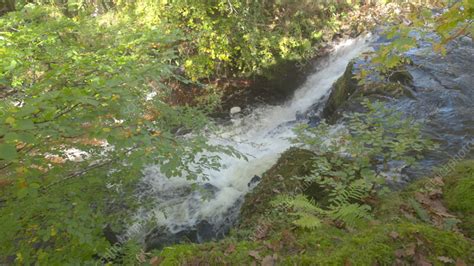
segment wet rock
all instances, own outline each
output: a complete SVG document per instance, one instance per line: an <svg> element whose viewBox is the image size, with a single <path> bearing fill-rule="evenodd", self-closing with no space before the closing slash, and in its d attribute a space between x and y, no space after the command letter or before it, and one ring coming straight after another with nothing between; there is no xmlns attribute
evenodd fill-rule
<svg viewBox="0 0 474 266"><path fill-rule="evenodd" d="M423 125L425 134L441 145L439 149L425 154L425 158L417 169L404 169L406 181L416 177L424 176L437 166L458 155L465 145L474 138L474 103L474 91L472 85L474 81L474 46L471 38L460 38L447 45L448 54L444 57L433 52L430 44L421 42L420 48L410 50L406 55L411 62L390 73L385 80L379 80L369 85L360 86L355 83L352 73L356 73L362 65L351 63L347 66L346 72L334 85L322 115L327 120L331 123L335 123L345 113L364 111L360 103L363 99L379 100L385 102L386 106L402 112L405 116L410 116ZM474 158L474 149L471 149L464 154L462 159Z"/></svg>
<svg viewBox="0 0 474 266"><path fill-rule="evenodd" d="M201 187L203 190L213 195L218 191L218 188L215 186L209 183L204 183Z"/></svg>
<svg viewBox="0 0 474 266"><path fill-rule="evenodd" d="M306 117L305 113L298 111L296 113L296 120L301 121L299 120L304 120Z"/></svg>
<svg viewBox="0 0 474 266"><path fill-rule="evenodd" d="M146 250L161 249L168 246L180 243L201 243L222 238L227 234L233 224L212 225L208 220L203 219L195 225L180 230L176 232L172 232L165 226L158 226L145 236L145 244Z"/></svg>
<svg viewBox="0 0 474 266"><path fill-rule="evenodd" d="M388 80L391 82L397 83L405 85L411 85L413 81L413 76L405 69L401 68L390 72L390 74L388 74Z"/></svg>
<svg viewBox="0 0 474 266"><path fill-rule="evenodd" d="M165 226L161 226L154 229L146 236L145 241L145 246L147 251L155 249L159 250L163 248L174 244L190 242L197 243L197 231L191 228L182 230L175 233L170 232Z"/></svg>
<svg viewBox="0 0 474 266"><path fill-rule="evenodd" d="M197 235L197 241L200 243L206 242L216 238L216 233L212 224L211 224L206 220L202 220L196 225Z"/></svg>
<svg viewBox="0 0 474 266"><path fill-rule="evenodd" d="M251 228L256 225L262 216L268 210L272 208L271 201L275 199L276 192L294 194L304 193L305 187L302 181L293 178L299 176L304 176L310 173L311 165L311 161L314 157L314 153L310 151L295 148L291 148L283 153L275 165L262 175L260 182L252 191L245 196L244 201L240 209L239 224L239 228L244 229Z"/></svg>
<svg viewBox="0 0 474 266"><path fill-rule="evenodd" d="M250 188L256 186L261 179L261 177L257 175L256 175L249 181L248 186Z"/></svg>
<svg viewBox="0 0 474 266"><path fill-rule="evenodd" d="M356 90L358 88L357 81L353 73L354 67L354 63L353 61L348 64L342 77L338 79L331 89L330 95L322 112L322 116L326 119L331 123L335 122L339 118L338 111L339 107L345 103L349 98Z"/></svg>

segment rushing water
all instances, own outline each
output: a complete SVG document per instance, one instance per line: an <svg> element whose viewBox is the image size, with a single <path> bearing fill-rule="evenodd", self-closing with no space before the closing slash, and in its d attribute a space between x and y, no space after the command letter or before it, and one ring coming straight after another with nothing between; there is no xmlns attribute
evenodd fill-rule
<svg viewBox="0 0 474 266"><path fill-rule="evenodd" d="M190 189L190 181L178 178L168 179L161 174L158 167L150 167L144 170L143 182L147 188L147 195L156 200L153 211L142 212L137 215L139 220L150 219L155 220L160 226L166 226L169 232L174 233L191 228L203 220L214 226L216 232L232 223L237 218L239 207L244 195L253 187L248 184L255 175L260 175L270 168L277 160L281 153L290 147L289 137L293 136L293 128L298 121L299 114L306 112L315 104L324 99L332 85L343 73L349 61L369 49L368 36L347 40L337 44L329 57L318 65L313 74L308 77L304 85L295 91L294 97L281 106L264 106L254 109L249 115L233 118L230 125L223 126L209 140L214 144L222 144L231 146L248 157L248 161L222 155L222 168L218 171L208 170L209 180L203 181L200 185L212 195L205 200L199 191ZM129 230L139 231L136 226ZM134 234L146 232L129 232Z"/></svg>

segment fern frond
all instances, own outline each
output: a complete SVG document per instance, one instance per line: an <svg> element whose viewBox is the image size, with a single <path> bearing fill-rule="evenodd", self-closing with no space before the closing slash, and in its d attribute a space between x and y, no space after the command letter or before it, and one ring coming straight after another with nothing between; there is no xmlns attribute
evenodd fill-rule
<svg viewBox="0 0 474 266"><path fill-rule="evenodd" d="M271 205L274 207L292 208L293 204L294 197L290 195L284 194L282 194L275 197L275 199L271 201Z"/></svg>
<svg viewBox="0 0 474 266"><path fill-rule="evenodd" d="M310 229L315 229L321 227L322 224L320 219L317 216L310 214L302 212L299 212L295 214L299 216L299 218L293 222L296 225L303 228Z"/></svg>
<svg viewBox="0 0 474 266"><path fill-rule="evenodd" d="M324 212L323 211L317 204L314 200L310 199L304 195L302 194L298 194L300 195L295 196L293 202L293 206L296 210L304 212L320 213Z"/></svg>
<svg viewBox="0 0 474 266"><path fill-rule="evenodd" d="M338 220L343 222L347 225L353 227L359 224L365 220L371 219L370 210L371 212L371 207L367 205L361 205L356 203L350 204L344 205L339 208L334 209L329 212L329 216L334 220Z"/></svg>
<svg viewBox="0 0 474 266"><path fill-rule="evenodd" d="M371 188L370 187L365 180L360 179L352 182L344 188L337 190L337 194L335 193L331 193L331 197L330 202L334 209L335 208L340 207L348 204L352 201L357 200L355 201L361 200L368 196L370 192Z"/></svg>

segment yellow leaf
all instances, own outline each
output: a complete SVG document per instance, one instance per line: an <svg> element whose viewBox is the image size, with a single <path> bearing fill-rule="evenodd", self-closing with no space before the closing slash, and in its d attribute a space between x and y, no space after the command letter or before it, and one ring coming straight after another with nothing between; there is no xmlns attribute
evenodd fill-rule
<svg viewBox="0 0 474 266"><path fill-rule="evenodd" d="M55 228L53 227L52 226L50 233L51 236L53 237L57 235L57 232Z"/></svg>
<svg viewBox="0 0 474 266"><path fill-rule="evenodd" d="M23 175L27 172L27 168L22 166L23 167L18 167L15 169L17 174L19 175Z"/></svg>
<svg viewBox="0 0 474 266"><path fill-rule="evenodd" d="M23 262L23 258L21 253L17 252L19 253L16 253L16 262L17 260L20 264L21 263Z"/></svg>
<svg viewBox="0 0 474 266"><path fill-rule="evenodd" d="M15 118L11 117L7 117L9 118L6 118L5 122L8 124L13 125L15 122L16 121Z"/></svg>
<svg viewBox="0 0 474 266"><path fill-rule="evenodd" d="M20 188L24 188L28 187L28 185L26 181L24 180L23 180L19 182L19 186Z"/></svg>

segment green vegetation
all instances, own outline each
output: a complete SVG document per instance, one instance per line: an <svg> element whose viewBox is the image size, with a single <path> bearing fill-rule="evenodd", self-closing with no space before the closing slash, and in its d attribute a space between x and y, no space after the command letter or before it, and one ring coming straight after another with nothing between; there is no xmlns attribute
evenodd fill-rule
<svg viewBox="0 0 474 266"><path fill-rule="evenodd" d="M363 12L372 12L348 1L297 1L285 0L263 1L217 0L210 1L36 0L4 0L0 5L0 264L34 265L56 265L113 263L129 265L140 263L171 265L187 262L248 264L254 261L306 264L388 264L396 262L417 263L425 261L474 264L472 240L462 234L474 236L473 162L468 160L443 180L445 184L422 181L401 192L388 192L379 189L383 182L380 174L394 160L412 166L425 149L434 147L431 142L421 137L419 125L370 102L363 103L369 113L346 116L348 130L338 131L329 144L323 137L330 134L330 126L324 123L315 129L304 127L298 129L298 140L311 150L292 149L264 176L261 184L247 197L242 210L242 222L230 237L216 243L175 245L146 255L134 241L124 243L114 260L106 262L100 259L112 246L102 231L108 225L116 232L122 232L137 207L135 192L144 165L157 164L167 177L183 176L191 180L204 176L205 169L219 169L219 153L241 157L232 147L215 146L208 143L204 133L214 128L207 116L219 102L220 89L214 86L220 79L248 79L263 75L271 78L278 66L290 62L304 63L339 34L357 34L371 26L372 20L362 21ZM458 1L437 19L417 5L410 5L412 26L391 27L389 36L402 36L381 50L372 61L379 72L393 71L405 61L400 54L416 45L416 40L409 34L412 28L430 25L442 37L435 41L434 49L444 54L444 45L460 35L473 35L473 1ZM199 91L186 100L178 99L180 90ZM389 11L386 20L393 22L406 18ZM368 73L361 72L358 77L363 82ZM183 132L194 133L184 137Z"/></svg>
<svg viewBox="0 0 474 266"><path fill-rule="evenodd" d="M446 180L445 195L445 201L449 209L458 214L462 221L460 225L463 230L471 237L474 237L474 165L474 161L470 160L471 161L465 161L457 165L453 172L449 173L449 179Z"/></svg>
<svg viewBox="0 0 474 266"><path fill-rule="evenodd" d="M63 262L91 261L109 246L101 232L107 221L118 221L132 209L133 186L140 177L142 167L148 163L159 163L164 173L170 176L184 175L193 178L201 174L204 168L218 167L218 157L197 158L197 153L204 150L217 151L223 148L209 146L199 132L208 124L203 110L186 106L171 106L165 102L168 93L167 82L177 78L173 73L174 50L166 47L178 40L176 33L163 34L164 29L161 25L149 26L117 23L110 25L103 24L101 16L94 19L87 17L67 18L56 7L28 5L19 12L8 14L0 18L1 44L0 53L2 57L0 79L3 96L0 116L0 161L3 203L0 209L1 239L0 253L4 256L15 256L18 263L30 264L35 261L47 264ZM178 138L175 133L179 128L196 131L195 138ZM79 149L87 154L70 160L66 152L71 149ZM190 169L188 164L199 161L198 168ZM113 184L121 186L116 191L106 188ZM154 92L159 95L147 101L148 94ZM119 212L116 208L121 205L126 206ZM163 46L153 49L158 42Z"/></svg>
<svg viewBox="0 0 474 266"><path fill-rule="evenodd" d="M295 141L303 144L315 153L310 174L301 178L313 186L319 187L318 195L309 195L317 201L308 199L302 195L280 197L273 205L294 209L299 219L294 222L303 227L312 228L319 227L321 223L320 217L327 217L353 227L363 220L370 218L370 206L361 202L375 195L387 177L383 175L383 171L389 171L388 163L395 161L411 166L420 158L423 151L434 148L434 143L422 137L419 124L415 123L411 118L403 118L401 113L385 108L383 103L364 101L363 105L366 109L367 113L352 113L345 116L347 129L336 131L323 122L318 127L310 128L306 124L296 129L297 136Z"/></svg>
<svg viewBox="0 0 474 266"><path fill-rule="evenodd" d="M206 95L189 105L174 105L175 89L188 86L203 87L192 80L255 75L281 60L295 60L309 57L316 44L325 38L330 39L339 29L338 19L343 15L345 4L318 5L304 2L295 6L288 2L253 2L229 1L203 2L133 1L7 1L1 8L3 14L0 18L0 84L2 100L0 104L0 218L1 228L0 263L51 264L95 261L110 247L101 230L109 223L115 231L120 232L136 206L133 192L144 164L159 164L166 176L185 176L192 179L202 175L204 168L219 168L218 156L198 157L202 151L221 152L241 156L229 147L216 147L208 144L201 132L210 126L206 114L216 104L213 95ZM179 132L194 132L192 139L180 137Z"/></svg>
<svg viewBox="0 0 474 266"><path fill-rule="evenodd" d="M373 219L353 228L341 227L341 224L325 220L319 227L310 230L294 226L292 216L277 210L268 210L264 213L250 215L246 213L243 218L252 217L253 225L245 230L239 229L222 241L203 244L183 244L165 248L161 251L154 252L148 259L159 262L164 265L203 263L220 264L243 264L276 262L283 265L291 264L304 265L337 265L345 264L360 265L371 265L375 263L389 265L394 263L409 264L431 263L437 265L455 264L468 265L474 263L474 249L473 240L460 233L456 227L446 227L452 219L460 219L461 224L471 217L465 216L456 217L450 213L442 213L443 209L442 200L427 204L426 197L445 198L450 194L441 191L444 186L449 187L448 183L457 184L458 179L448 175L445 179L427 178L418 181L401 191L387 193L371 199L369 204L373 207ZM282 162L279 168L272 169L264 175L264 179L273 179L275 188L281 185L277 181L285 172L302 170L301 165L289 165ZM410 201L416 202L424 212L428 213L428 222L418 216L417 211L411 205ZM472 172L472 161L461 162L458 170L468 165ZM249 198L257 197L258 191L250 193ZM298 150L293 150L284 155L298 154ZM274 187L266 187L266 191L271 191ZM286 176L281 182L292 179ZM280 194L273 192L273 199ZM469 174L460 176L470 178ZM446 221L440 224L440 219ZM250 220L245 220L246 226Z"/></svg>

